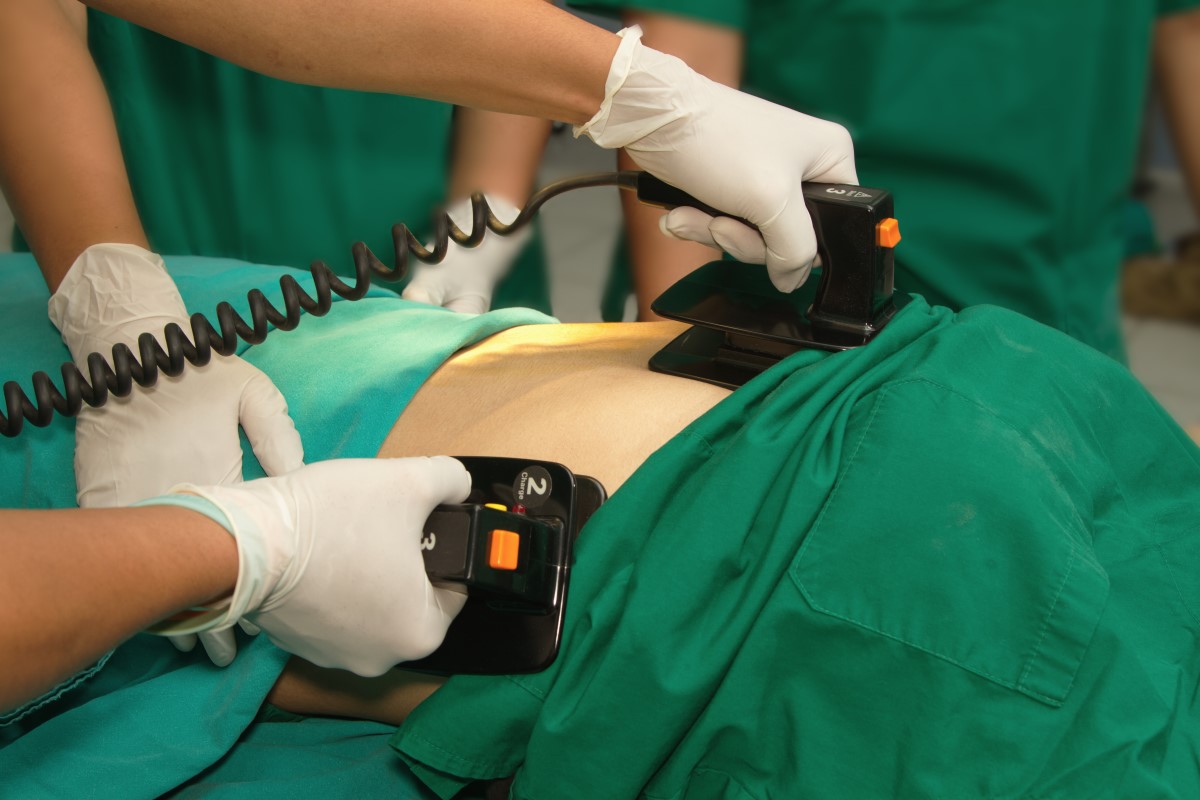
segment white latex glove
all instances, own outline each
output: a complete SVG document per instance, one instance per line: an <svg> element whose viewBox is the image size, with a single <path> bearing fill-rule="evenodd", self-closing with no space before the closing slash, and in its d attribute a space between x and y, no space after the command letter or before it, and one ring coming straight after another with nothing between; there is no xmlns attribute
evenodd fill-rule
<svg viewBox="0 0 1200 800"><path fill-rule="evenodd" d="M532 234L532 227L526 227L509 236L500 236L489 230L480 245L474 248L463 247L451 241L446 258L440 264L432 265L416 262L413 278L401 295L405 299L441 306L462 313L482 314L489 310L496 284L506 275ZM446 211L457 226L468 234L472 229L471 202L469 198L453 203ZM502 222L511 224L521 210L504 199L487 194L486 199L495 216Z"/></svg>
<svg viewBox="0 0 1200 800"><path fill-rule="evenodd" d="M222 631L201 632L197 634L185 634L168 636L169 641L181 652L191 652L199 641L206 654L215 666L222 667L226 666L232 662L237 652L236 638L232 629L220 630Z"/></svg>
<svg viewBox="0 0 1200 800"><path fill-rule="evenodd" d="M126 398L111 398L99 409L84 408L77 419L75 459L78 504L82 507L120 507L162 493L181 481L216 484L241 482L242 457L237 425L242 425L265 472L282 475L303 465L303 447L281 394L263 372L238 358L215 356L209 364L198 368L189 365L181 376L170 378L161 375L155 386L145 389L138 387ZM98 350L111 361L111 348L125 342L137 353L137 336L144 331L153 332L165 346L162 331L167 322L176 322L191 336L187 310L160 257L140 247L126 244L97 244L80 254L49 303L49 314L76 362L87 376L87 354ZM231 632L201 639L216 664L228 664L235 652ZM194 637L174 642L185 651L195 646Z"/></svg>
<svg viewBox="0 0 1200 800"><path fill-rule="evenodd" d="M228 629L243 617L266 633L276 645L319 666L346 669L367 677L380 675L399 663L422 658L438 648L451 622L465 604L464 592L432 586L425 572L421 546L423 524L437 504L464 502L470 490L470 476L458 460L441 456L430 458L336 460L311 465L281 477L260 479L235 486L177 486L172 492L201 496L221 510L231 523L239 554L239 576L230 602L215 618L199 617L173 626L165 632Z"/></svg>
<svg viewBox="0 0 1200 800"><path fill-rule="evenodd" d="M724 249L740 261L765 264L776 288L789 293L805 282L817 253L816 236L802 196L802 182L857 183L852 142L847 131L837 124L811 117L711 81L690 69L682 60L641 45L639 28L621 30L622 41L611 65L601 109L591 120L575 129L575 136L587 135L604 148L623 147L639 166L707 204L753 223L759 232L728 217L712 217L695 209L679 208L664 216L661 225L666 234Z"/></svg>

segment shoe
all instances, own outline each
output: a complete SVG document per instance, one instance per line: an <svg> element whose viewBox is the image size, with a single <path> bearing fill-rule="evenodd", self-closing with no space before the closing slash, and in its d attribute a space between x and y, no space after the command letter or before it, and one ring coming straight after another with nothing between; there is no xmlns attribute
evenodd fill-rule
<svg viewBox="0 0 1200 800"><path fill-rule="evenodd" d="M1123 310L1131 315L1190 321L1200 323L1200 233L1181 242L1180 256L1174 259L1160 256L1137 256L1126 261L1122 273L1121 289Z"/></svg>

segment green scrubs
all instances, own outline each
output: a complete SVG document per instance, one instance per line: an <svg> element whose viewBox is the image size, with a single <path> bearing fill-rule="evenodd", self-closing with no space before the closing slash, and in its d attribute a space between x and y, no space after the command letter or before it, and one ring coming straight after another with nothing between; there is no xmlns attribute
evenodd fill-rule
<svg viewBox="0 0 1200 800"><path fill-rule="evenodd" d="M103 13L88 12L89 46L109 93L136 202L153 249L163 253L229 257L252 262L303 267L320 258L343 274L354 274L349 245L363 239L385 263L392 260L391 226L398 221L427 231L433 210L446 200L452 106L427 100L298 85L254 73ZM540 240L529 246L497 292L493 307L524 306L550 312Z"/></svg>
<svg viewBox="0 0 1200 800"><path fill-rule="evenodd" d="M579 5L599 9L627 8L676 14L737 29L745 34L744 89L778 103L844 124L853 135L860 181L892 190L905 242L897 252L897 286L956 309L983 303L1002 305L1057 328L1117 358L1123 357L1118 309L1118 271L1123 252L1124 213L1144 111L1152 28L1157 14L1198 6L1198 0L1003 0L892 0L582 0Z"/></svg>
<svg viewBox="0 0 1200 800"><path fill-rule="evenodd" d="M837 354L801 352L744 386L656 452L592 519L580 538L559 659L543 674L506 677L455 677L415 711L392 742L416 773L444 798L468 779L516 775L512 798L743 800L770 798L1200 798L1200 451L1121 365L1057 332L996 306L956 313L916 300L904 309L870 346Z"/></svg>
<svg viewBox="0 0 1200 800"><path fill-rule="evenodd" d="M273 798L344 796L413 800L428 797L385 744L394 729L377 723L322 720L286 721L259 713L288 656L262 637L240 639L238 656L228 668L215 668L200 650L182 655L158 636L139 636L37 700L15 710L0 709L0 798L87 797L155 798L178 789L178 796ZM504 309L473 317L406 301L383 289L373 289L371 296L352 303L338 300L325 318L303 320L293 332L273 332L263 344L238 349L242 358L263 370L286 397L310 463L336 457L374 457L396 419L422 384L453 352L515 325L554 322L551 318L527 309ZM49 292L31 255L0 256L0 335L23 346L6 350L1 374L29 390L31 373L39 368L52 374L70 355L44 313ZM59 417L48 428L27 428L18 438L0 440L0 508L74 507L74 420ZM311 296L315 291L307 273L223 259L167 256L166 263L189 309L210 313L220 299L231 298L240 314L248 315L246 291L257 287L277 306L282 306L278 277L291 273ZM245 478L264 474L244 438Z"/></svg>

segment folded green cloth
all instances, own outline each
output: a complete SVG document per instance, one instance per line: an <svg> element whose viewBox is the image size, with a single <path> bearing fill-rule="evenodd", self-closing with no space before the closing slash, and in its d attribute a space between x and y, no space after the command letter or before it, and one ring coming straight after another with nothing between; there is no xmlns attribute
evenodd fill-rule
<svg viewBox="0 0 1200 800"><path fill-rule="evenodd" d="M955 313L914 300L868 347L837 354L800 352L743 387L655 453L593 518L579 540L560 658L543 674L507 677L456 677L419 707L392 741L404 760L443 798L471 779L515 775L514 799L968 798L1200 797L1200 451L1122 366L1063 335L1010 312L986 306Z"/></svg>

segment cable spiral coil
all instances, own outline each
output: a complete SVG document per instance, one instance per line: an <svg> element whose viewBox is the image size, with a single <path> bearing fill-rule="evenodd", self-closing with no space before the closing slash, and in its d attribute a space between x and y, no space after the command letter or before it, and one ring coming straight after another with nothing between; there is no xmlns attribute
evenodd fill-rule
<svg viewBox="0 0 1200 800"><path fill-rule="evenodd" d="M171 377L181 374L189 363L198 367L209 363L214 353L224 356L236 354L239 339L253 345L264 341L272 326L283 331L295 329L304 313L320 317L330 312L334 295L350 301L361 299L369 290L373 274L386 282L398 282L406 276L410 256L425 264L440 264L448 254L451 240L462 247L478 247L488 230L505 237L526 226L546 201L569 190L602 186L636 189L638 172L629 171L581 176L552 183L535 193L512 223L502 223L493 213L481 192L470 196L472 220L470 233L462 231L444 211L434 216L433 247L426 247L404 223L393 225L394 266L388 268L361 240L351 246L355 276L353 285L345 282L322 260L310 264L316 297L310 296L290 274L280 277L284 311L277 309L258 288L247 292L251 318L248 323L227 301L217 304L217 327L200 312L190 315L191 339L177 323L169 323L163 330L166 347L150 332L139 334L137 355L123 342L112 347L111 362L102 353L94 352L87 356L87 376L71 361L61 365L62 392L47 373L39 370L32 377L34 399L30 399L17 381L6 381L3 387L5 413L0 416L0 435L13 438L21 432L26 421L37 427L49 426L56 413L65 417L76 416L84 406L102 407L110 396L125 397L132 393L134 386L153 387L161 373Z"/></svg>

